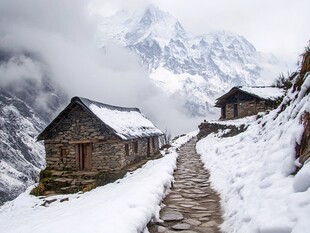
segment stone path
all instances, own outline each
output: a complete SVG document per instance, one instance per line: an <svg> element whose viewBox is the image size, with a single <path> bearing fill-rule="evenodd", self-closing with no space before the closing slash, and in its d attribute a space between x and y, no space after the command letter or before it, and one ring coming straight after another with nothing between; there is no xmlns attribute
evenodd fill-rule
<svg viewBox="0 0 310 233"><path fill-rule="evenodd" d="M171 233L175 232L190 233L220 233L219 225L222 223L221 211L218 194L210 187L208 171L204 169L199 157L196 152L195 147L196 138L194 138L180 149L179 156L177 164L177 168L174 174L175 182L171 191L164 201L165 206L161 211L160 216L163 221L164 222L149 226L150 233Z"/></svg>

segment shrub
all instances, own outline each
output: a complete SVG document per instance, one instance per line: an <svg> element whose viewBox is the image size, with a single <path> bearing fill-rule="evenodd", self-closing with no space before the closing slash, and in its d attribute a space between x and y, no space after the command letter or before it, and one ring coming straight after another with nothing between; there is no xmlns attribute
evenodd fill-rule
<svg viewBox="0 0 310 233"><path fill-rule="evenodd" d="M40 196L44 195L45 188L44 185L45 184L39 183L38 186L37 186L33 189L31 190L30 194L36 196Z"/></svg>

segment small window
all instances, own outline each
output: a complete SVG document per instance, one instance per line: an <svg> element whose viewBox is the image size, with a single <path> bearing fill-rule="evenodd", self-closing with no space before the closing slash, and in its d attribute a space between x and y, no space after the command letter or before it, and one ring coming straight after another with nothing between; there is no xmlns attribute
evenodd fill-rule
<svg viewBox="0 0 310 233"><path fill-rule="evenodd" d="M61 147L60 150L60 156L62 157L66 157L68 155L68 151L67 148L63 147Z"/></svg>
<svg viewBox="0 0 310 233"><path fill-rule="evenodd" d="M134 153L138 153L138 141L135 141L134 144Z"/></svg>
<svg viewBox="0 0 310 233"><path fill-rule="evenodd" d="M65 159L69 154L69 152L67 148L65 147L61 147L60 150L60 161L63 162L64 161L64 157Z"/></svg>
<svg viewBox="0 0 310 233"><path fill-rule="evenodd" d="M129 156L129 144L125 144L125 152L126 156Z"/></svg>

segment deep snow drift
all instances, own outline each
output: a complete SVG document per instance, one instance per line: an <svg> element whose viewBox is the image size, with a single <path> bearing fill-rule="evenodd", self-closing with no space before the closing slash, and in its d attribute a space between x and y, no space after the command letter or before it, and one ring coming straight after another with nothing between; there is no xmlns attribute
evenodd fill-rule
<svg viewBox="0 0 310 233"><path fill-rule="evenodd" d="M176 166L176 159L178 155L175 150L197 134L197 132L193 132L177 139L169 150L169 154L167 154L161 159L150 161L141 168L133 172L126 175L126 177L115 182L83 194L62 195L46 198L47 200L58 199L45 207L40 205L44 203L43 199L29 195L31 187L16 199L7 203L0 208L0 221L1 231L8 233L18 233L69 232L79 233L80 232L93 232L134 233L143 231L148 223L152 218L159 219L160 204L170 186L173 179L173 172ZM65 198L69 198L69 201L61 202L59 201Z"/></svg>
<svg viewBox="0 0 310 233"><path fill-rule="evenodd" d="M304 129L301 120L302 115L306 112L310 112L310 97L309 93L310 83L310 74L303 77L305 78L300 91L294 91L292 87L288 92L279 108L265 115L259 119L252 118L252 122L247 122L250 118L244 119L244 123L249 124L248 129L239 135L232 137L221 138L222 131L216 134L212 133L197 143L197 151L201 156L206 168L211 171L211 181L214 187L221 195L225 221L222 225L223 232L236 233L302 233L309 232L310 226L310 163L309 158L296 176L292 176L298 163L295 159L295 149L296 143L300 144L302 134ZM283 105L288 105L284 111L280 111ZM293 83L297 82L298 74Z"/></svg>

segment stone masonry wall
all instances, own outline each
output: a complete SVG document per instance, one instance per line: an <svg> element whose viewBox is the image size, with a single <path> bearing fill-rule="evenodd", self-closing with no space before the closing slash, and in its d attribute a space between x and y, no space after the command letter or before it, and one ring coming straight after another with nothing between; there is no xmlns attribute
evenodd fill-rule
<svg viewBox="0 0 310 233"><path fill-rule="evenodd" d="M227 104L226 107L226 119L229 119L240 118L248 116L255 115L259 112L263 112L267 110L267 108L265 102L266 101L261 101L257 102L253 101L244 101L246 102L241 102L237 103L238 112L238 116L236 117L234 117L234 104Z"/></svg>
<svg viewBox="0 0 310 233"><path fill-rule="evenodd" d="M84 110L79 106L78 106L70 112L55 129L53 129L49 136L45 141L46 158L47 166L52 169L59 170L77 170L76 164L75 145L71 143L75 141L92 140L99 140L103 141L112 140L117 140L113 136L108 134L107 131L101 130L101 125L99 121L94 117ZM96 154L96 148L93 144L92 153ZM96 168L93 166L94 170Z"/></svg>

